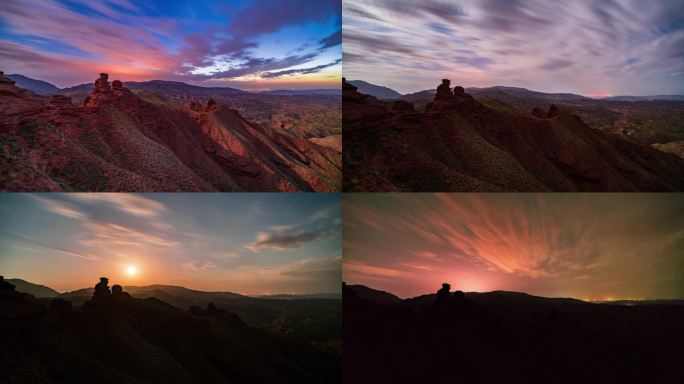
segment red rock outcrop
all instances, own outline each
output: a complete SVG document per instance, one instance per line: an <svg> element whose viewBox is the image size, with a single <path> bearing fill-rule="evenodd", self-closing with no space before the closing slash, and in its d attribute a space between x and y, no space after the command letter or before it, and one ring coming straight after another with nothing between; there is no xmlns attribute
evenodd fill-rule
<svg viewBox="0 0 684 384"><path fill-rule="evenodd" d="M343 95L343 144L345 149L343 191L412 191L441 192L468 191L472 192L517 191L684 191L684 161L676 156L591 128L578 117L553 106L545 113L540 109L535 109L535 117L487 107L456 87L456 94L447 92L449 82L445 79L438 88L438 94L423 113L418 112L408 115L389 102L383 102L349 88Z"/></svg>
<svg viewBox="0 0 684 384"><path fill-rule="evenodd" d="M338 191L341 183L341 155L335 149L320 145L303 138L294 138L248 121L236 111L216 102L206 106L191 104L188 109L174 108L148 103L115 81L109 86L106 73L95 81L95 88L83 106L71 104L68 98L61 96L44 97L20 90L20 97L0 92L0 156L6 161L0 161L0 189L10 191L264 191Z"/></svg>

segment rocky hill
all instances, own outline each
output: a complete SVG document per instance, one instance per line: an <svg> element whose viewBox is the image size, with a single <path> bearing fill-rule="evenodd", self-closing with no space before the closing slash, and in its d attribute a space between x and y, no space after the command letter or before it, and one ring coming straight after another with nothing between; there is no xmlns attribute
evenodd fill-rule
<svg viewBox="0 0 684 384"><path fill-rule="evenodd" d="M61 95L46 97L16 87L13 81L0 75L0 189L7 191L334 191L339 189L341 174L341 157L337 150L248 121L239 112L209 98L206 103L190 102L181 108L154 104L136 95L117 80L109 83L107 74L101 74L81 106L75 105L68 97Z"/></svg>
<svg viewBox="0 0 684 384"><path fill-rule="evenodd" d="M343 382L397 383L401 382L460 383L631 383L676 381L680 375L677 350L684 340L684 333L679 325L684 319L684 305L668 304L632 305L614 305L594 304L572 299L538 297L516 292L465 293L460 291L452 292L448 283L435 293L403 300L395 304L379 303L357 293L358 286L348 286L343 290L344 338Z"/></svg>
<svg viewBox="0 0 684 384"><path fill-rule="evenodd" d="M153 383L303 383L340 382L340 362L338 356L248 326L236 315L210 304L203 308L195 307L188 311L178 309L156 298L140 299L133 298L118 285L109 288L107 279L103 278L96 286L90 299L80 308L74 308L68 301L57 299L39 301L29 295L17 293L12 285L0 279L0 331L4 335L0 350L0 369L4 383L46 382Z"/></svg>
<svg viewBox="0 0 684 384"><path fill-rule="evenodd" d="M527 114L487 105L475 99L461 87L451 88L447 79L436 90L434 99L421 112L405 100L385 102L361 93L351 84L343 83L344 171L343 189L347 191L675 191L684 189L684 162L680 158L590 127L577 116L552 104L546 113L539 108Z"/></svg>

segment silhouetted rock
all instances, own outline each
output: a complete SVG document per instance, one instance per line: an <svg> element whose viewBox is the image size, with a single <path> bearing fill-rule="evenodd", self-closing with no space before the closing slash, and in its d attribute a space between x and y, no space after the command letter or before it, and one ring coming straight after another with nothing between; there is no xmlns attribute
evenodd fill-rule
<svg viewBox="0 0 684 384"><path fill-rule="evenodd" d="M465 89L461 86L456 86L453 88L453 92L454 96L464 96L465 94Z"/></svg>
<svg viewBox="0 0 684 384"><path fill-rule="evenodd" d="M22 97L22 90L15 86L15 81L5 76L3 72L0 72L0 94L4 94L18 97Z"/></svg>
<svg viewBox="0 0 684 384"><path fill-rule="evenodd" d="M450 88L450 80L448 79L442 79L442 84L440 84L437 88L436 97L435 95L435 100L442 99L447 99L451 97L453 95Z"/></svg>
<svg viewBox="0 0 684 384"><path fill-rule="evenodd" d="M111 88L108 81L108 74L106 73L100 73L100 77L95 81L94 86L93 93L105 93L111 90Z"/></svg>
<svg viewBox="0 0 684 384"><path fill-rule="evenodd" d="M444 310L449 308L453 305L453 300L450 293L450 284L446 283L443 283L441 288L437 291L437 293L434 304L436 308L440 310Z"/></svg>
<svg viewBox="0 0 684 384"><path fill-rule="evenodd" d="M547 114L546 115L547 118L551 118L555 117L559 115L559 109L555 104L551 104L551 105Z"/></svg>
<svg viewBox="0 0 684 384"><path fill-rule="evenodd" d="M453 296L454 300L454 305L455 309L460 310L458 311L468 310L473 307L474 307L474 303L472 301L465 297L465 295L463 291L458 290L454 292Z"/></svg>
<svg viewBox="0 0 684 384"><path fill-rule="evenodd" d="M347 80L343 77L343 81L342 86L343 91L352 91L356 92L358 89L357 87L345 81Z"/></svg>
<svg viewBox="0 0 684 384"><path fill-rule="evenodd" d="M102 276L99 283L95 285L95 289L93 295L93 299L96 300L108 299L111 298L111 293L110 289L108 285L108 278Z"/></svg>

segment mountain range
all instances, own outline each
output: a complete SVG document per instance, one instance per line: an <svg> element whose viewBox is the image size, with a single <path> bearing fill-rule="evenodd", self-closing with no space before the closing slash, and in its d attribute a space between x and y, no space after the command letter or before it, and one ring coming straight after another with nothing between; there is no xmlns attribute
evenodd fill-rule
<svg viewBox="0 0 684 384"><path fill-rule="evenodd" d="M259 301L264 307L244 310L260 313L269 305L275 307L270 311L278 314L269 328L252 325L240 314L213 302L184 309L170 304L156 297L138 298L116 285L110 289L102 280L81 304L72 303L69 296L39 299L16 290L13 285L0 278L0 331L4 336L0 348L0 369L4 383L42 382L161 383L301 383L340 382L340 329L341 317L339 300L279 300L257 299L243 306L250 309ZM179 287L153 286L148 288L174 294L208 294ZM223 294L237 299L244 296L232 294ZM214 296L219 302L221 294Z"/></svg>
<svg viewBox="0 0 684 384"><path fill-rule="evenodd" d="M616 96L600 98L593 98L571 93L547 93L534 91L519 87L493 86L483 88L471 87L465 88L466 92L482 103L496 109L502 109L513 113L528 114L532 109L540 106L554 104L571 114L577 115L590 126L608 133L616 134L628 140L642 144L651 145L658 149L679 155L684 151L684 95L626 96ZM364 88L358 88L359 92L373 96L381 100L403 100L412 103L417 110L421 111L435 98L436 90L432 89L402 95L390 89L394 96L388 97L388 88L374 85L366 82L348 81L349 84L364 83ZM377 87L385 89L381 92L376 92Z"/></svg>
<svg viewBox="0 0 684 384"><path fill-rule="evenodd" d="M593 128L570 109L548 102L562 96L583 100L582 96L547 95L544 99L517 97L536 107L524 110L499 99L475 97L460 87L451 88L447 79L437 88L430 102L421 107L405 100L384 101L359 92L351 83L343 82L344 171L343 190L348 191L424 191L439 192L464 191L675 191L684 189L684 159L612 133Z"/></svg>
<svg viewBox="0 0 684 384"><path fill-rule="evenodd" d="M109 82L107 74L102 74L80 104L76 105L65 95L42 96L15 86L14 81L0 74L0 123L4 128L0 134L0 189L10 191L332 191L339 190L341 171L340 137L315 129L309 132L317 142L288 130L284 122L279 129L248 120L237 110L209 96L215 92L217 99L245 93L231 88L211 89L191 86L184 83L148 82L144 92L135 93L118 81ZM166 102L168 88L187 104ZM262 98L291 99L301 96L258 96ZM197 93L206 98L206 103L192 100ZM288 105L307 104L300 100L290 101ZM323 107L309 104L314 111Z"/></svg>
<svg viewBox="0 0 684 384"><path fill-rule="evenodd" d="M431 294L390 302L373 298L397 297L389 293L358 285L345 285L343 290L344 336L343 378L345 382L395 383L400 382L543 383L617 383L673 382L680 376L677 351L684 340L684 332L679 325L684 319L684 306L681 301L642 305L612 305L589 303L570 298L544 298L517 292L498 291L482 293L441 290Z"/></svg>

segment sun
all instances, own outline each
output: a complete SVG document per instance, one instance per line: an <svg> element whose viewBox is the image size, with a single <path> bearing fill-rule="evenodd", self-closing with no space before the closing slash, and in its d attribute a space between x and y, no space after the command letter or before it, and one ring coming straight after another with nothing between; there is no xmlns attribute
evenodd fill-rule
<svg viewBox="0 0 684 384"><path fill-rule="evenodd" d="M132 276L133 276L137 275L138 271L137 267L133 266L134 265L129 265L126 269L126 271L127 275Z"/></svg>

